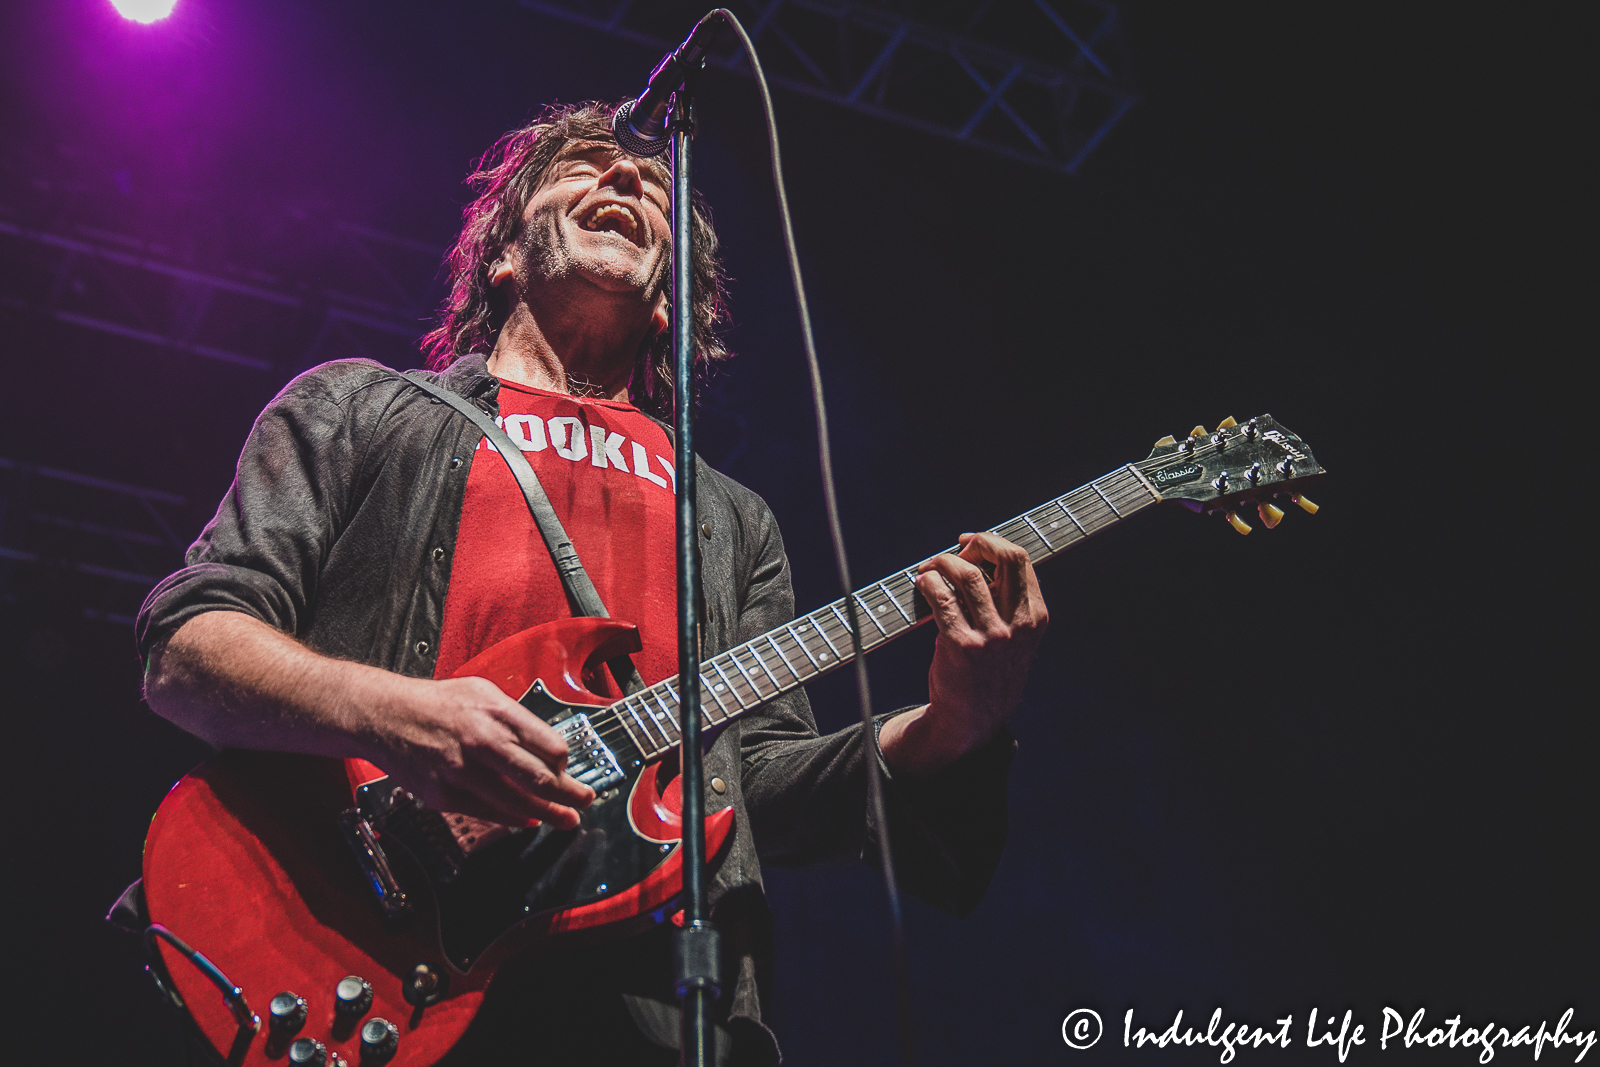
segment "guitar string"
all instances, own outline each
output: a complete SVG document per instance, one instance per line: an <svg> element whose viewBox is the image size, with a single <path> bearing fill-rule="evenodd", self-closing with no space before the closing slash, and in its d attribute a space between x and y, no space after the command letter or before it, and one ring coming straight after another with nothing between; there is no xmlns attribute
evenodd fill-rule
<svg viewBox="0 0 1600 1067"><path fill-rule="evenodd" d="M791 627L801 629L808 624L814 626L825 642L846 641L849 632L846 624L837 621L839 600L785 626L721 653L706 662L726 683L726 689L739 705L738 711L728 713L722 705L716 683L702 673L702 679L710 693L710 699L701 701L703 709L712 726L720 726L737 715L778 697L844 662L849 662L849 657L840 659L835 651L833 662L825 667L819 666L815 673L805 677L794 671L794 680L786 683L781 681L770 668L757 661L755 668L745 668L738 655L745 653L758 658L760 641L770 638L776 643L779 635ZM603 710L610 711L614 725L596 725L596 732L609 741L626 732L642 750L628 728L628 718L622 712L633 710L623 706L630 703L648 704L646 697L663 695L661 690L677 704L676 686L671 685L675 677L656 684L646 691L616 702ZM1105 482L1109 497L1100 491L1093 494L1125 505L1129 499L1149 492L1136 479L1126 479L1122 485L1113 485L1119 474L1126 475L1126 469L1119 469L1096 481ZM895 624L892 631L883 627L878 621L875 612L864 612L879 630L879 634L864 634L864 647L875 650L880 645L914 628L917 622L908 622L903 625ZM674 731L663 729L663 722L647 712L647 716L666 746L658 747L655 735L649 736L652 757L676 744L678 740ZM1091 486L1085 486L1032 510L1038 512L1072 498L1091 499ZM883 581L905 586L896 590L902 596L914 590L914 585L903 571ZM1040 561L1076 543L1076 539L1058 547L1034 533L1044 551ZM876 587L866 587L852 594L863 607L868 607ZM812 655L805 641L788 632L797 652L803 652L814 661L819 657ZM728 661L746 681L742 686L737 677L730 677L719 669L719 661ZM1023 519L1019 516L999 525L995 530L1002 531L1018 525ZM1110 524L1085 516L1094 532ZM758 677L773 689L771 693L764 693ZM713 709L723 711L724 717L718 720ZM885 593L885 602L894 601L894 596ZM793 671L792 666L786 662L786 667Z"/></svg>
<svg viewBox="0 0 1600 1067"><path fill-rule="evenodd" d="M1125 466L996 526L992 532L1004 532L1009 527L1017 528L1015 534L1003 534L1011 540L1029 536L1038 541L1043 550L1037 562L1041 562L1136 512L1120 513L1116 506L1149 494L1149 488L1137 478L1129 477ZM826 643L848 641L848 626L836 620L840 598L801 618L717 655L706 662L714 671L721 660L728 660L747 680L742 688L736 678L727 678L727 691L739 706L735 712L727 712L716 695L716 683L702 674L703 688L712 692L710 699L702 699L702 711L712 727L722 726L735 717L776 698L850 661L851 656L839 657L836 651L831 654L831 661L803 678L797 671L793 682L780 682L769 667L756 666L760 676L774 691L765 695L751 671L741 665L737 655L748 650L753 655L759 642L769 638L776 640L787 632L797 651L816 661L805 641L789 632L791 627L813 626ZM664 744L658 745L654 736L649 736L650 749L647 753L633 733L624 714L633 710L623 706L633 702L647 705L646 696L668 696L675 706L678 702L674 676L598 710L609 713L610 724L590 724L603 740L611 741L624 734L650 759L669 750L679 741L676 730L669 730L647 710L644 718L659 733ZM1072 515L1067 503L1091 503L1097 495L1104 503L1097 506L1102 514L1097 517L1083 516L1089 525L1074 531L1064 531L1069 539L1054 545L1026 521L1027 516L1058 506ZM878 634L863 633L863 650L873 650L925 622L929 616L901 624L887 630L879 624L875 612L862 612L882 631ZM904 583L906 588L895 590L902 595L914 591L914 584L902 570L880 584ZM876 585L862 588L852 594L864 608L877 589ZM885 601L899 605L894 596L884 593ZM726 713L718 720L712 712L713 708ZM1137 510L1154 503L1153 498ZM1122 485L1113 484L1123 475ZM645 722L639 724L650 735ZM675 725L670 717L665 726Z"/></svg>
<svg viewBox="0 0 1600 1067"><path fill-rule="evenodd" d="M1142 473L1182 460L1222 451L1218 446L1208 445L1185 455L1146 460L1129 465L996 526L993 530L1019 543L1030 536L1043 548L1038 563L1053 556L1156 501L1150 500L1125 516L1117 506L1150 493L1152 488L1139 478L1127 478L1117 486L1118 475L1127 475L1130 467ZM702 699L703 713L713 728L775 698L844 663L836 654L832 666L820 667L808 677L802 677L785 658L785 665L793 675L793 681L783 683L759 657L758 642L769 639L780 652L779 631L786 631L796 650L815 660L803 639L796 637L789 627L801 628L810 623L832 648L831 637L844 641L848 636L848 626L828 616L838 614L838 600L793 623L719 654L706 662L725 682L724 689L702 674L710 699ZM665 694L678 704L673 678L651 687L654 692L641 693L605 708L614 726L599 725L595 731L609 741L626 732L644 756L652 758L671 749L679 740L674 731L663 727L663 721L647 711L647 716L664 744L658 746L655 738L646 727L650 749L647 753L634 736L622 712L633 710L624 707L631 699L647 705L646 695L659 699ZM870 611L870 598L882 591L885 603L892 603L904 613L895 597L915 589L902 571L878 584L896 583L896 590L879 590L875 584L852 593L867 610L866 614L880 634L864 634L863 650L872 650L914 628L921 620L902 624L889 620L895 629L887 631L878 620L878 612ZM1072 531L1064 531L1068 539L1059 545L1051 541L1030 517L1059 505L1079 529L1075 537ZM1085 529L1072 514L1068 503L1092 503L1092 495L1101 497L1106 506L1097 517L1084 514L1091 527ZM717 661L726 659L745 679L744 685L721 670ZM730 714L719 695L725 689L740 707ZM748 653L755 661L755 673L739 660L739 653ZM771 694L764 694L758 678L773 688ZM1113 517L1107 522L1103 511L1110 510ZM724 714L721 720L716 717L717 710ZM670 716L665 725L673 725Z"/></svg>
<svg viewBox="0 0 1600 1067"><path fill-rule="evenodd" d="M1209 441L1190 452L1138 460L991 528L1014 542L1031 536L1044 550L1036 563L1047 560L1156 501L1152 500L1124 516L1116 506L1155 488L1140 478L1129 478L1120 487L1112 482L1134 469L1141 475L1177 463L1222 454L1227 447ZM802 677L785 658L784 664L795 680L782 683L758 655L757 643L768 640L781 650L780 639L786 634L794 644L794 650L815 663L811 648L790 629L813 626L826 643L848 640L848 626L828 617L830 612L836 615L842 598L774 630L721 653L705 662L724 680L721 684L702 674L702 715L715 728L850 661L851 657L840 658L834 650L831 662ZM642 754L652 759L674 747L679 741L672 717L657 719L645 698L667 698L677 706L675 676L596 711L609 714L611 724L593 725L597 735L610 742L625 733ZM914 592L914 584L903 571L850 594L865 608L873 594L880 593L905 614L894 593ZM874 650L925 622L927 617L899 624L889 617L890 629L885 629L878 620L878 612L863 612L881 633L863 633L862 650ZM1067 538L1057 547L1034 523L1030 516L1059 506L1078 529L1063 531ZM1092 502L1093 496L1100 496L1113 517L1106 522L1088 516L1090 527L1083 527L1068 504ZM644 707L644 719L637 724L646 732L649 751L634 737L623 711L638 717L635 709L623 707L634 700ZM738 660L740 652L748 652L755 661L755 674ZM729 713L718 694L726 691L739 707ZM717 665L723 659L739 673L730 679ZM880 585L905 582L907 589L879 590ZM774 688L771 694L763 695L757 676ZM664 744L658 746L648 727L653 726ZM1237 445L1239 434L1227 440ZM746 679L743 688L737 676Z"/></svg>
<svg viewBox="0 0 1600 1067"><path fill-rule="evenodd" d="M706 662L726 683L726 689L740 707L728 713L718 694L717 684L702 674L711 698L701 702L709 726L720 726L740 714L769 701L848 661L835 653L832 663L803 678L786 660L785 666L794 674L794 681L783 682L759 658L759 642L770 639L776 644L779 633L812 625L833 649L832 640L846 641L849 632L846 624L838 621L838 604L843 600L830 603L805 617L715 656ZM1119 475L1127 476L1126 466L993 528L1014 539L1031 536L1042 546L1039 563L1124 517L1114 505L1148 496L1150 490L1138 479L1125 477L1117 484ZM1090 527L1070 539L1057 546L1025 523L1027 516L1067 502L1091 503L1096 495L1106 503L1095 518L1083 513ZM648 706L648 697L668 696L677 704L675 677L656 684L648 690L604 708L614 725L598 724L594 729L607 741L625 733L642 749L629 726L629 716L644 729L634 709L624 706L634 702ZM895 629L885 629L870 610L865 613L881 633L864 635L864 648L872 650L914 628L927 618L901 624L889 620ZM663 728L663 721L646 712L654 731L646 730L651 749L645 754L652 758L677 744L676 731ZM870 585L852 594L866 608L875 592L883 592L884 602L880 608L891 602L900 607L892 594ZM900 596L914 591L914 585L904 572L898 572L881 584L895 583ZM812 656L806 641L788 632L797 652L803 652L814 661L828 653ZM746 681L742 686L736 676L731 677L718 667L721 660L729 662ZM738 657L747 652L756 662L755 668L746 668ZM764 693L758 677L773 689L771 693ZM1153 498L1140 505L1139 509L1154 503ZM674 717L667 718L666 726L673 725ZM659 734L663 745L658 745L654 734ZM723 711L723 718L717 719L715 711ZM1013 526L1016 533L1006 533Z"/></svg>

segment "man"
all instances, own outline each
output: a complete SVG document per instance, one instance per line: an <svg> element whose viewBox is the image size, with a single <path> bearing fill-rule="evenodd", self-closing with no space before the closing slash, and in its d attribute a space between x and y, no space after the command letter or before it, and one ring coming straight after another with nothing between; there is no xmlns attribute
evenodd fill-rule
<svg viewBox="0 0 1600 1067"><path fill-rule="evenodd" d="M483 678L449 676L480 650L531 625L571 614L558 577L505 465L469 422L386 368L363 360L318 367L292 382L256 421L227 497L178 572L152 591L138 621L151 707L214 745L369 759L429 806L515 826L535 819L570 828L595 794L565 772L566 745L554 730ZM610 106L561 107L499 141L471 180L479 190L451 256L452 284L441 327L426 339L438 382L496 415L536 469L612 616L638 623L645 650L634 659L647 683L676 673L671 437L649 414L667 414L668 177L660 164L623 155L609 137ZM730 1063L776 1062L776 1046L762 1022L758 985L770 957L759 865L874 853L865 803L866 759L882 759L896 860L908 889L958 914L973 907L991 877L1005 833L1004 780L1014 745L1004 729L1048 618L1025 552L992 535L968 535L960 552L924 563L918 585L939 625L928 704L883 717L875 750L858 728L819 738L802 690L737 719L707 751L707 809L737 808L735 839L712 871L711 914L724 933L726 992L718 1008L719 1057ZM673 1063L676 1026L665 935L645 934L596 950L542 953L501 975L452 1061L470 1063L557 1061L566 1052L600 1063ZM707 657L788 621L793 608L787 563L772 515L752 492L702 467L703 640ZM721 274L708 217L696 210L696 343L701 360L720 358Z"/></svg>

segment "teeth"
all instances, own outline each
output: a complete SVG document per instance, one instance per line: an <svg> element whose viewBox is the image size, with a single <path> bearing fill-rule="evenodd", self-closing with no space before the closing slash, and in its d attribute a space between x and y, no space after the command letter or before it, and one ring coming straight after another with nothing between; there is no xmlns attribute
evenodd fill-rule
<svg viewBox="0 0 1600 1067"><path fill-rule="evenodd" d="M597 232L608 228L605 224L609 222L621 224L614 230L632 241L638 230L638 223L631 211L621 205L607 204L596 209L585 222L585 228Z"/></svg>

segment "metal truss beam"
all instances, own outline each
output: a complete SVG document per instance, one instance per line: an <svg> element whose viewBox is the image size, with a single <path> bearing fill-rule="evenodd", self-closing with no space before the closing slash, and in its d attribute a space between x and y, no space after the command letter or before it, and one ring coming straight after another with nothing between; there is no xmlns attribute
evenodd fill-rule
<svg viewBox="0 0 1600 1067"><path fill-rule="evenodd" d="M186 545L163 510L184 507L186 498L170 492L126 484L94 476L0 457L0 562L0 600L15 602L29 599L15 568L21 564L49 582L49 599L55 603L75 603L84 617L130 626L143 596L181 561Z"/></svg>
<svg viewBox="0 0 1600 1067"><path fill-rule="evenodd" d="M814 0L735 0L729 3L763 51L763 65L774 84L890 122L1064 173L1074 173L1137 99L1121 60L1118 8L1108 0L1076 0L1069 20L1060 0L964 0L918 6L943 17L939 22L912 19L900 13L912 5ZM525 9L663 51L674 47L703 6L629 0L519 0ZM724 49L710 61L730 71L749 72L741 54Z"/></svg>
<svg viewBox="0 0 1600 1067"><path fill-rule="evenodd" d="M12 309L39 312L58 322L152 346L269 373L293 372L325 359L361 356L412 366L432 296L431 285L406 287L399 277L429 277L443 254L430 245L341 222L324 235L352 266L339 276L357 276L377 298L326 286L293 285L273 276L223 268L209 270L178 262L166 248L82 225L69 234L0 217L0 235L15 238L15 247L4 248L5 259L22 266L0 279L0 301Z"/></svg>

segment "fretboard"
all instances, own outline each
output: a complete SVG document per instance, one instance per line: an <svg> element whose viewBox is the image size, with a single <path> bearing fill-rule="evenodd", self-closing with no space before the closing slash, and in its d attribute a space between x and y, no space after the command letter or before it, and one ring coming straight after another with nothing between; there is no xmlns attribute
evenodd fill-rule
<svg viewBox="0 0 1600 1067"><path fill-rule="evenodd" d="M847 601L843 598L700 663L702 727L709 731L854 659ZM1025 549L1036 565L1161 500L1158 492L1129 464L990 530ZM915 565L851 594L862 626L861 647L871 651L922 624L932 615L915 588ZM680 738L678 680L676 675L613 704L598 716L614 716L648 760L675 748Z"/></svg>

